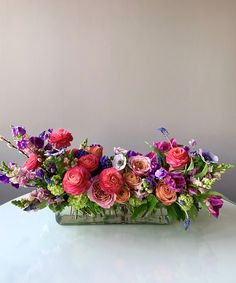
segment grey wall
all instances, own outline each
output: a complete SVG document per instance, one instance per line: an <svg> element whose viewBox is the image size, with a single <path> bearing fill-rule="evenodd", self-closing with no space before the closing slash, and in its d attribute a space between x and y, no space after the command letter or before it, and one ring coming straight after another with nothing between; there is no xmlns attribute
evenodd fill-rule
<svg viewBox="0 0 236 283"><path fill-rule="evenodd" d="M114 145L135 148L141 151L146 150L145 141L160 138L155 129L160 126L164 126L182 142L187 142L189 138L196 137L199 146L217 153L223 161L236 163L235 145L236 141L235 123L236 85L236 16L236 0L200 0L196 1L184 0L101 0L97 1L81 0L0 0L0 93L1 97L0 120L0 133L10 137L8 125L15 124L24 125L35 134L48 127L64 127L74 134L74 145L88 135L91 141L102 143L110 154ZM225 175L217 188L236 201L235 169ZM0 158L9 161L18 159L18 154L0 144ZM0 186L0 199L1 203L17 195L16 189ZM27 189L22 189L21 194L26 193Z"/></svg>

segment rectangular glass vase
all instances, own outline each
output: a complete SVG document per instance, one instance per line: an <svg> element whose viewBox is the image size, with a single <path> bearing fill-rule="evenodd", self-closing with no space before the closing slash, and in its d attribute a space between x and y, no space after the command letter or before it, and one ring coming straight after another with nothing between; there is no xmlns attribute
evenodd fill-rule
<svg viewBox="0 0 236 283"><path fill-rule="evenodd" d="M133 220L132 215L124 206L118 209L109 208L104 210L104 215L99 214L95 216L81 212L76 210L71 207L66 207L63 211L56 213L56 220L59 224L64 225L85 225L94 224L92 225L101 224L159 224L161 225L166 224L170 224L170 220L168 216L167 210L165 208L161 208L157 209L154 213L150 214L145 214L138 217Z"/></svg>

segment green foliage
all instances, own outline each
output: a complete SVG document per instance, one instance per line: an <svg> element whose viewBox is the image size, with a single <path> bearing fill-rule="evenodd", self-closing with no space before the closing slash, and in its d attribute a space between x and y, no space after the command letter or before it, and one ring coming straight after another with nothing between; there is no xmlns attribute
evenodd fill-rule
<svg viewBox="0 0 236 283"><path fill-rule="evenodd" d="M48 206L50 210L51 209L54 213L58 212L60 212L67 206L67 202L62 202L64 203L56 204L51 204Z"/></svg>
<svg viewBox="0 0 236 283"><path fill-rule="evenodd" d="M197 178L201 179L207 174L208 170L209 167L207 163L206 162L201 172L197 174L196 174L195 178Z"/></svg>
<svg viewBox="0 0 236 283"><path fill-rule="evenodd" d="M82 149L86 149L88 145L88 138L86 138L80 145L81 150Z"/></svg>
<svg viewBox="0 0 236 283"><path fill-rule="evenodd" d="M19 200L15 200L11 201L12 204L22 209L24 209L30 205L32 203L27 199L23 198Z"/></svg>
<svg viewBox="0 0 236 283"><path fill-rule="evenodd" d="M235 167L233 164L222 163L220 164L216 164L218 165L214 166L214 172L218 172L222 174L226 172L225 171L228 169L231 169Z"/></svg>
<svg viewBox="0 0 236 283"><path fill-rule="evenodd" d="M136 219L136 218L145 214L148 208L148 204L146 203L141 204L140 206L136 207L131 217L133 221L134 220Z"/></svg>
<svg viewBox="0 0 236 283"><path fill-rule="evenodd" d="M174 203L171 205L166 207L168 214L168 215L172 221L180 221L185 219L186 215L185 213L178 204Z"/></svg>
<svg viewBox="0 0 236 283"><path fill-rule="evenodd" d="M64 190L62 186L60 185L49 184L47 188L48 188L48 189L52 194L56 196L60 196L60 195L64 194Z"/></svg>
<svg viewBox="0 0 236 283"><path fill-rule="evenodd" d="M189 211L193 205L193 197L189 195L181 194L178 198L178 202L180 203L181 207L184 211Z"/></svg>
<svg viewBox="0 0 236 283"><path fill-rule="evenodd" d="M76 196L70 196L68 199L68 204L74 208L76 210L81 210L81 209L86 207L88 204L89 199L88 198L86 193Z"/></svg>

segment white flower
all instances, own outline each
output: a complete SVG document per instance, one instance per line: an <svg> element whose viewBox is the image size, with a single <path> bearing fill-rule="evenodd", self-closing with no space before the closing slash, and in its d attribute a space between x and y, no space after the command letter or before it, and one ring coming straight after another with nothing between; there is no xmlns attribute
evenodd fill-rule
<svg viewBox="0 0 236 283"><path fill-rule="evenodd" d="M127 160L125 156L123 156L125 155L121 153L116 155L115 155L113 160L112 163L112 164L115 169L119 171L125 168L126 164L127 164Z"/></svg>

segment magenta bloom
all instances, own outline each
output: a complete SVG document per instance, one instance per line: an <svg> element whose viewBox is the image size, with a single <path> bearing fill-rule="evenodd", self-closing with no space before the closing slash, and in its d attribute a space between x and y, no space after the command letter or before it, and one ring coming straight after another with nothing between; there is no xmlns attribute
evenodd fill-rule
<svg viewBox="0 0 236 283"><path fill-rule="evenodd" d="M170 189L176 192L182 192L182 191L186 185L186 182L184 177L182 173L180 172L174 172L167 174L163 179L165 184L167 184Z"/></svg>
<svg viewBox="0 0 236 283"><path fill-rule="evenodd" d="M176 139L173 138L170 140L170 142L164 141L158 142L156 142L152 145L161 151L163 152L168 151L171 149L171 145L170 144L171 141L172 147L176 147L177 145Z"/></svg>
<svg viewBox="0 0 236 283"><path fill-rule="evenodd" d="M93 182L88 191L87 190L88 198L93 202L104 208L110 208L115 203L116 199L116 194L108 193L103 191L100 186L99 183L99 179L100 178L96 177Z"/></svg>
<svg viewBox="0 0 236 283"><path fill-rule="evenodd" d="M219 210L223 205L223 201L221 196L211 196L209 197L208 197L206 201L206 205L208 206L209 211L212 215L213 216L217 218L218 218L219 214Z"/></svg>

